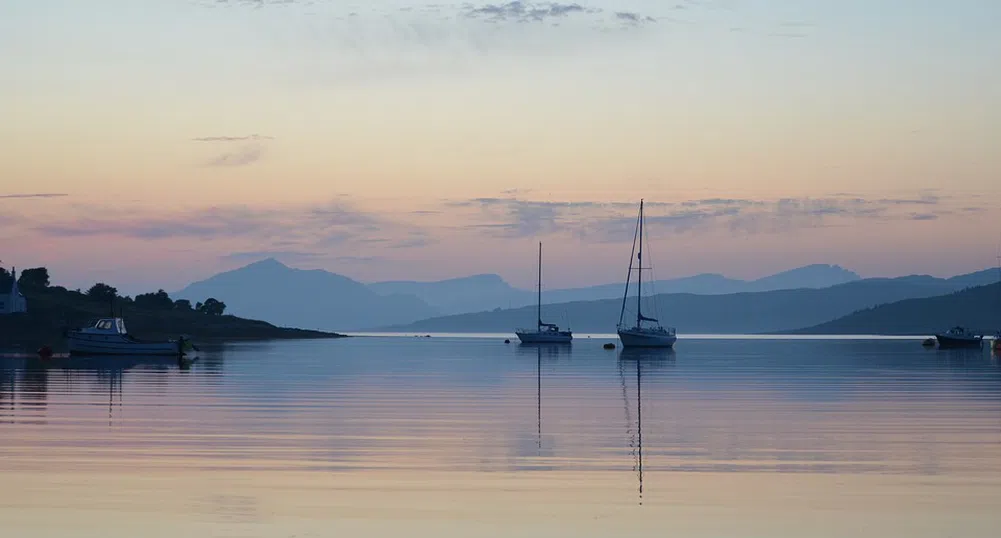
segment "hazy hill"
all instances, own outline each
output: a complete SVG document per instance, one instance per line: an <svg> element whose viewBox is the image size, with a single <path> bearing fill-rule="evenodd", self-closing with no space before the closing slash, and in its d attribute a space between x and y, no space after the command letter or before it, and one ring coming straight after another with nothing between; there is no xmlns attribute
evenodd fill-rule
<svg viewBox="0 0 1001 538"><path fill-rule="evenodd" d="M784 289L811 288L823 288L860 280L860 276L856 273L843 268L837 265L815 264L786 271L748 282L744 291L768 291Z"/></svg>
<svg viewBox="0 0 1001 538"><path fill-rule="evenodd" d="M791 332L803 334L874 334L897 335L931 335L958 325L990 335L1001 328L1001 283L966 289L940 296L904 300L858 311L832 321Z"/></svg>
<svg viewBox="0 0 1001 538"><path fill-rule="evenodd" d="M177 298L196 300L213 297L226 302L229 312L242 317L248 317L282 325L309 329L350 330L385 324L406 323L438 314L436 310L412 295L379 295L364 285L349 278L322 270L303 270L290 268L273 259L268 259L194 283L170 296Z"/></svg>
<svg viewBox="0 0 1001 538"><path fill-rule="evenodd" d="M681 333L759 333L785 331L815 325L841 317L861 309L911 298L935 296L955 291L964 279L938 279L931 277L906 277L898 279L870 279L851 282L821 289L799 289L741 293L722 295L658 294L659 317L665 325L674 325ZM384 327L388 331L417 332L510 332L518 326L531 326L534 322L534 308L530 307L433 318L413 323ZM565 325L570 319L572 329L578 332L614 332L621 306L621 299L602 300L543 305L543 318ZM648 314L654 313L653 304L644 307Z"/></svg>
<svg viewBox="0 0 1001 538"><path fill-rule="evenodd" d="M497 275L488 274L431 282L398 281L369 284L369 288L382 295L395 294L410 294L420 298L443 314L454 314L485 311L497 308L515 308L536 303L536 291L514 288ZM836 265L817 264L794 269L752 281L746 281L709 273L674 279L660 280L647 285L656 293L686 293L710 295L798 288L821 288L858 280L860 275ZM625 284L621 282L580 288L543 289L543 303L560 303L620 298ZM556 283L555 276L549 276Z"/></svg>
<svg viewBox="0 0 1001 538"><path fill-rule="evenodd" d="M471 312L491 309L499 307L521 306L536 301L534 292L513 287L496 274L483 274L460 278L429 282L405 281L392 281L369 284L369 289L381 295L406 294L415 296L444 314Z"/></svg>

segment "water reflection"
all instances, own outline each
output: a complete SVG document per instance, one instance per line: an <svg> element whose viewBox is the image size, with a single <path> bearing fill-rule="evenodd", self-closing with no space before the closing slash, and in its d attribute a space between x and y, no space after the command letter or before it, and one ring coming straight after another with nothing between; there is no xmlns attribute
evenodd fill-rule
<svg viewBox="0 0 1001 538"><path fill-rule="evenodd" d="M278 521L397 521L401 528L378 533L345 528L344 535L436 534L434 526L476 519L514 526L493 534L519 535L544 519L559 522L578 536L742 536L817 535L807 520L826 514L846 521L886 513L883 529L935 509L957 536L990 536L997 526L996 504L1001 502L1001 447L997 417L1001 415L1001 369L989 355L935 353L908 342L789 342L689 341L675 350L603 350L599 341L574 346L511 346L487 339L355 339L338 341L241 344L209 349L189 370L167 361L0 359L0 451L0 472L30 494L10 486L0 499L0 519L6 524L28 507L38 510L10 534L45 523L44 505L66 506L68 512L103 514L109 509L172 521L276 526L240 528L245 535L306 535L302 528L281 527ZM722 528L729 521L753 522L756 530ZM683 522L705 522L703 532L687 532ZM783 534L784 526L798 518L808 522ZM884 536L918 536L900 527ZM483 535L469 526L453 536ZM68 524L48 535L73 534ZM637 520L650 527L628 527Z"/></svg>

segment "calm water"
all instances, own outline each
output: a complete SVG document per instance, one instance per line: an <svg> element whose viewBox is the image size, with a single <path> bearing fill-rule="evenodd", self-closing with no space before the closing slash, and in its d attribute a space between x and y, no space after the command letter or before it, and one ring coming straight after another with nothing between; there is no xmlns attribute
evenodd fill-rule
<svg viewBox="0 0 1001 538"><path fill-rule="evenodd" d="M681 340L673 353L631 354L601 349L602 339L579 339L571 349L525 347L496 338L380 338L236 345L202 351L201 360L182 370L175 362L0 358L0 536L299 536L706 536L723 537L882 536L996 536L1001 518L1001 364L988 351L950 352L923 349L915 340Z"/></svg>

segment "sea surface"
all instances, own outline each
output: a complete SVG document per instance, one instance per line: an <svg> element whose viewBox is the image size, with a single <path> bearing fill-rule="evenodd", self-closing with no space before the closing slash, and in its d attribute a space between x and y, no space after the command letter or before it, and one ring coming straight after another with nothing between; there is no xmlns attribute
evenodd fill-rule
<svg viewBox="0 0 1001 538"><path fill-rule="evenodd" d="M362 336L340 340L234 344L204 349L191 366L169 360L0 357L0 536L7 537L416 537L845 537L996 537L1001 527L1001 363L989 350L949 351L922 348L920 340L875 338L682 338L674 351L633 353L601 348L611 337L581 337L570 347L527 347L498 335Z"/></svg>

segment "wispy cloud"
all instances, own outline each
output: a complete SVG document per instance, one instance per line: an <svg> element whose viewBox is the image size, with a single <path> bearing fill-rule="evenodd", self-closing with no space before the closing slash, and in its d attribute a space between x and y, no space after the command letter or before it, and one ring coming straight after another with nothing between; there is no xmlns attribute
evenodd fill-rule
<svg viewBox="0 0 1001 538"><path fill-rule="evenodd" d="M242 262L248 262L271 258L292 263L299 261L322 259L329 257L328 253L320 252L311 252L287 250L257 250L253 251L243 251L235 252L223 255L221 259Z"/></svg>
<svg viewBox="0 0 1001 538"><path fill-rule="evenodd" d="M882 198L845 197L787 198L764 200L729 198L708 198L666 203L647 202L646 220L649 227L668 233L685 233L701 231L722 230L740 234L779 233L796 229L848 225L857 220L886 221L927 221L955 213L952 209L940 206L942 198L928 194L916 197ZM450 202L451 207L479 210L471 227L494 237L516 238L565 233L597 241L613 241L628 240L633 234L637 204L588 202L566 203L525 200L513 198L478 198L469 200Z"/></svg>
<svg viewBox="0 0 1001 538"><path fill-rule="evenodd" d="M212 136L191 138L192 141L205 142L231 142L246 141L269 140L273 140L274 137L265 135L251 134L252 135L240 136Z"/></svg>
<svg viewBox="0 0 1001 538"><path fill-rule="evenodd" d="M279 240L298 245L311 244L315 245L341 242L346 238L361 237L384 228L393 228L394 222L376 214L361 210L344 203L333 203L317 206L280 208L255 208L236 206L225 206L197 209L157 215L142 211L122 212L106 217L93 217L87 215L108 215L102 208L84 209L81 217L42 222L36 225L35 230L49 236L60 237L83 237L96 236L119 237L144 240L177 239L212 240L225 238Z"/></svg>
<svg viewBox="0 0 1001 538"><path fill-rule="evenodd" d="M207 143L243 143L239 148L223 152L205 161L204 165L210 167L234 167L250 165L258 161L264 156L266 148L266 141L274 140L274 137L264 135L253 134L242 136L209 136L192 138L191 141Z"/></svg>
<svg viewBox="0 0 1001 538"><path fill-rule="evenodd" d="M23 194L12 194L0 195L0 199L43 199L67 197L69 195L65 193L27 193Z"/></svg>
<svg viewBox="0 0 1001 538"><path fill-rule="evenodd" d="M347 255L343 256L337 256L333 258L333 261L347 264L364 265L386 261L386 258L379 256L354 256Z"/></svg>
<svg viewBox="0 0 1001 538"><path fill-rule="evenodd" d="M581 3L511 1L513 2L419 4L393 7L378 3L346 5L334 1L309 6L314 13L300 19L283 18L283 23L270 25L268 39L281 42L289 60L279 68L299 84L364 84L389 80L474 73L511 60L522 66L537 62L546 64L572 57L580 58L618 55L618 47L655 35L643 29L656 27L657 15L609 10ZM305 2L288 2L283 9L304 11ZM219 5L235 7L258 4L229 1Z"/></svg>
<svg viewBox="0 0 1001 538"><path fill-rule="evenodd" d="M539 22L555 18L564 18L575 14L600 13L599 9L588 9L576 3L568 3L546 2L536 3L520 1L511 1L511 2L478 6L468 6L462 12L463 16L475 18L486 18L493 21Z"/></svg>
<svg viewBox="0 0 1001 538"><path fill-rule="evenodd" d="M264 153L264 148L259 146L252 146L239 149L236 151L223 153L206 161L205 165L211 167L224 167L243 166L251 164L261 159Z"/></svg>
<svg viewBox="0 0 1001 538"><path fill-rule="evenodd" d="M618 20L633 24L652 23L658 20L650 16L646 16L633 12L621 12L615 12L615 16Z"/></svg>
<svg viewBox="0 0 1001 538"><path fill-rule="evenodd" d="M225 6L243 6L255 8L260 8L268 6L281 6L304 5L311 5L316 3L315 0L202 0L201 4L208 7Z"/></svg>

